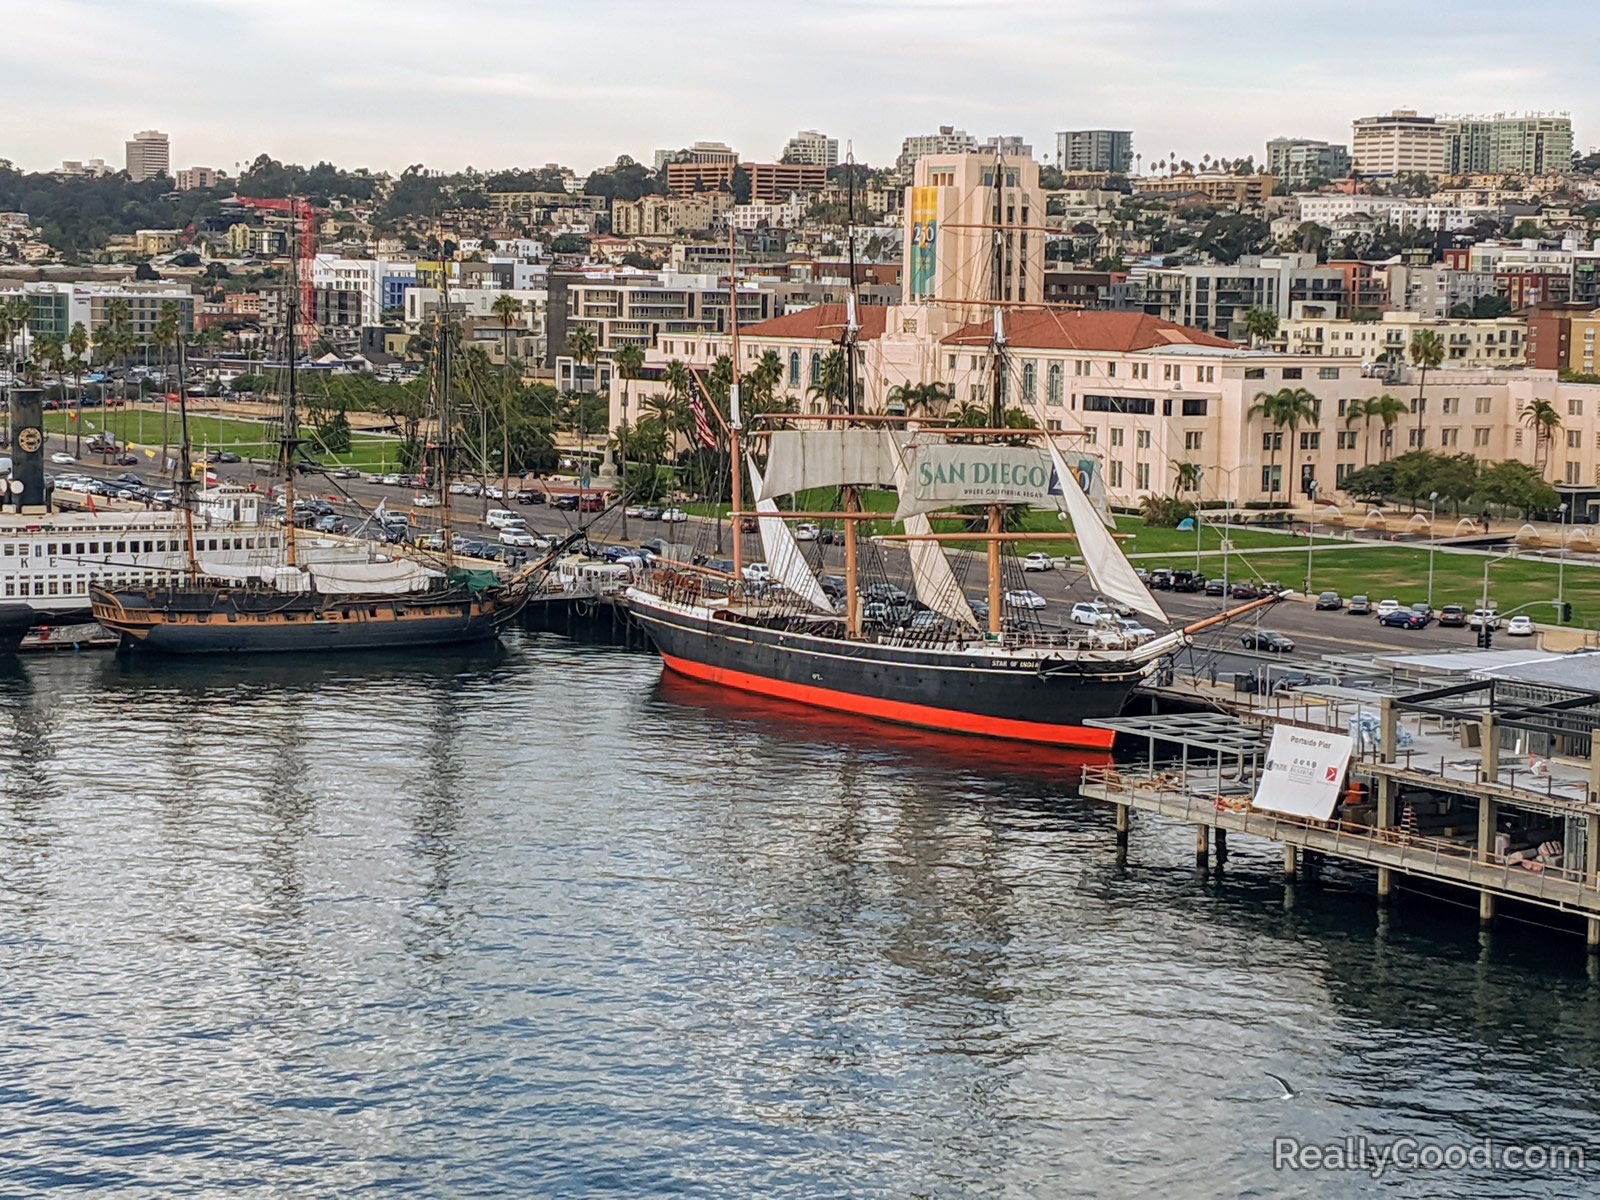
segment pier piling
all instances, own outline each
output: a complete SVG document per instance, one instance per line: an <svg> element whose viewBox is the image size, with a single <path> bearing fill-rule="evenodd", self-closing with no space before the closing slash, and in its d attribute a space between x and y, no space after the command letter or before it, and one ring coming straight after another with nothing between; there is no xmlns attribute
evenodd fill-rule
<svg viewBox="0 0 1600 1200"><path fill-rule="evenodd" d="M1284 875L1290 879L1296 877L1298 869L1298 847L1285 844L1284 849Z"/></svg>
<svg viewBox="0 0 1600 1200"><path fill-rule="evenodd" d="M1390 868L1380 867L1377 870L1377 895L1380 903L1387 904L1392 895L1393 888Z"/></svg>
<svg viewBox="0 0 1600 1200"><path fill-rule="evenodd" d="M1115 811L1115 826L1118 846L1124 846L1128 843L1131 825L1131 808L1125 804L1117 804Z"/></svg>
<svg viewBox="0 0 1600 1200"><path fill-rule="evenodd" d="M1204 825L1196 825L1196 839L1195 854L1197 862L1203 862L1209 858L1209 828Z"/></svg>

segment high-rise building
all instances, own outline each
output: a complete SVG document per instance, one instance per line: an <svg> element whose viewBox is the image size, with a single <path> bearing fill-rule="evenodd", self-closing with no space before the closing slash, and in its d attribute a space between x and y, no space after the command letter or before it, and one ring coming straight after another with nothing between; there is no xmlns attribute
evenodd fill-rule
<svg viewBox="0 0 1600 1200"><path fill-rule="evenodd" d="M1036 304L1043 301L1044 238L1030 230L1044 216L1044 198L1039 186L1039 165L1029 157L1003 163L998 184L995 159L975 153L923 155L917 162L913 183L906 193L906 232L902 279L908 302L930 301L981 306L992 300Z"/></svg>
<svg viewBox="0 0 1600 1200"><path fill-rule="evenodd" d="M936 154L945 155L970 153L977 149L977 141L969 134L952 126L940 126L937 134L909 136L903 140L902 150L896 161L897 172L903 179L912 180L917 161L925 155Z"/></svg>
<svg viewBox="0 0 1600 1200"><path fill-rule="evenodd" d="M1057 151L1058 167L1063 171L1126 173L1131 169L1133 161L1132 132L1120 130L1078 130L1057 132Z"/></svg>
<svg viewBox="0 0 1600 1200"><path fill-rule="evenodd" d="M1402 175L1419 174L1438 177L1449 173L1449 138L1446 128L1434 118L1421 116L1415 110L1394 110L1391 114L1356 119L1352 126L1352 167L1354 172L1365 177L1391 178Z"/></svg>
<svg viewBox="0 0 1600 1200"><path fill-rule="evenodd" d="M1347 146L1311 139L1280 137L1267 142L1267 172L1289 185L1306 182L1312 179L1337 180L1349 175L1351 162Z"/></svg>
<svg viewBox="0 0 1600 1200"><path fill-rule="evenodd" d="M1573 148L1571 118L1550 114L1496 115L1491 117L1469 116L1445 119L1443 123L1448 139L1448 172L1457 175L1478 173L1541 175L1570 170Z"/></svg>
<svg viewBox="0 0 1600 1200"><path fill-rule="evenodd" d="M126 169L131 179L137 182L147 180L169 172L170 166L170 154L167 134L147 129L136 134L134 138L125 143Z"/></svg>
<svg viewBox="0 0 1600 1200"><path fill-rule="evenodd" d="M815 130L802 130L789 139L781 155L781 161L790 164L832 168L839 164L839 141Z"/></svg>
<svg viewBox="0 0 1600 1200"><path fill-rule="evenodd" d="M977 146L977 153L991 159L998 157L1005 159L1033 158L1033 147L1019 136L1013 135L997 135L986 139Z"/></svg>

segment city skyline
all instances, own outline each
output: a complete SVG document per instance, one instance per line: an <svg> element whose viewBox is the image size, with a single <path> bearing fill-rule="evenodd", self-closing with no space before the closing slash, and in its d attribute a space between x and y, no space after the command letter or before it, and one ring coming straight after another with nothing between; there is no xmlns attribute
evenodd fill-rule
<svg viewBox="0 0 1600 1200"><path fill-rule="evenodd" d="M432 0L352 0L335 10L297 0L265 6L243 0L57 0L49 20L19 26L9 129L0 154L26 170L53 170L63 159L120 158L122 142L140 128L170 133L173 170L200 163L231 171L256 155L396 172L413 162L444 170L564 163L584 173L625 153L648 164L651 151L709 137L728 141L746 160L773 161L797 129L821 129L875 167L892 164L903 137L952 124L979 137L1018 133L1048 162L1057 131L1076 128L1129 128L1146 167L1169 154L1263 158L1266 140L1285 135L1348 142L1351 118L1408 106L1424 113L1531 110L1570 112L1580 150L1600 142L1600 87L1581 71L1578 39L1550 39L1539 32L1582 15L1574 0L1535 0L1511 28L1479 0L1393 7L1355 0L1337 27L1254 0L1131 0L1113 10L1079 0L821 0L806 7L693 0L669 9L641 0L597 0L581 6L502 0L477 4L470 22ZM205 65L217 84L178 72L182 86L150 87L151 68L176 54ZM773 85L773 45L814 80L810 99ZM1252 57L1237 54L1240 30L1261 30L1262 50ZM627 46L606 38L627 29Z"/></svg>

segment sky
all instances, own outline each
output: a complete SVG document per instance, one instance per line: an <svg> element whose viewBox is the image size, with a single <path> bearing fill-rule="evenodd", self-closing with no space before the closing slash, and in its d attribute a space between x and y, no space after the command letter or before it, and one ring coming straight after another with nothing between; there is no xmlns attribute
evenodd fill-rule
<svg viewBox="0 0 1600 1200"><path fill-rule="evenodd" d="M1348 142L1350 118L1407 106L1425 113L1570 111L1579 149L1600 145L1600 73L1593 72L1589 5L1582 0L1527 0L1513 10L1484 0L1345 0L1337 5L1299 6L1268 0L520 0L0 0L8 36L6 95L0 111L0 157L32 170L97 156L121 166L124 140L146 127L170 134L174 169L203 164L230 171L264 151L283 160L397 171L414 162L445 170L564 164L584 173L625 153L648 163L653 151L705 139L726 141L748 161L774 161L793 131L814 127L853 145L857 161L889 165L904 136L951 124L977 135L1022 134L1045 161L1061 128L1130 128L1146 164L1168 156L1263 157L1265 139L1282 134Z"/></svg>

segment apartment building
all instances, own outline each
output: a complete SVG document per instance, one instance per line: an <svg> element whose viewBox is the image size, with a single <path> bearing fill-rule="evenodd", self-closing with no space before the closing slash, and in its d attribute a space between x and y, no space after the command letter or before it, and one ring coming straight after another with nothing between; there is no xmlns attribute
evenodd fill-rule
<svg viewBox="0 0 1600 1200"><path fill-rule="evenodd" d="M1278 180L1270 175L1238 175L1219 173L1182 173L1169 176L1149 176L1140 178L1135 186L1140 194L1181 196L1186 195L1201 195L1212 201L1236 206L1261 204L1275 192Z"/></svg>
<svg viewBox="0 0 1600 1200"><path fill-rule="evenodd" d="M1316 303L1338 317L1353 316L1346 272L1336 266L1319 264L1314 255L1293 254L1278 256L1244 256L1236 264L1190 265L1173 268L1135 269L1129 277L1140 289L1140 302L1145 312L1176 324L1193 327L1240 343L1248 339L1243 317L1249 309L1260 307L1273 312L1282 320L1291 316L1297 303Z"/></svg>
<svg viewBox="0 0 1600 1200"><path fill-rule="evenodd" d="M1332 228L1344 222L1365 218L1383 226L1451 232L1469 228L1482 217L1498 215L1487 210L1407 198L1361 194L1357 195L1303 195L1296 198L1301 222L1312 222Z"/></svg>
<svg viewBox="0 0 1600 1200"><path fill-rule="evenodd" d="M219 175L216 169L204 165L178 170L175 180L176 191L211 189L218 186Z"/></svg>
<svg viewBox="0 0 1600 1200"><path fill-rule="evenodd" d="M1411 174L1439 177L1450 173L1448 130L1434 118L1421 116L1415 110L1395 110L1387 115L1358 118L1352 123L1352 167L1355 174L1368 178L1390 178Z"/></svg>
<svg viewBox="0 0 1600 1200"><path fill-rule="evenodd" d="M1057 167L1064 172L1102 172L1110 174L1128 174L1134 165L1133 136L1132 131L1099 129L1062 131L1056 134Z"/></svg>
<svg viewBox="0 0 1600 1200"><path fill-rule="evenodd" d="M1527 349L1527 322L1513 317L1475 320L1426 317L1413 312L1387 312L1372 320L1339 319L1316 316L1294 316L1281 324L1275 346L1292 354L1308 354L1357 359L1365 363L1404 363L1414 336L1424 329L1438 334L1446 346L1446 365L1474 369L1491 369L1525 365Z"/></svg>
<svg viewBox="0 0 1600 1200"><path fill-rule="evenodd" d="M1471 305L1479 299L1496 295L1496 279L1492 271L1454 269L1444 266L1413 266L1401 264L1387 267L1387 306L1396 311L1414 313L1427 318L1444 319L1459 305Z"/></svg>
<svg viewBox="0 0 1600 1200"><path fill-rule="evenodd" d="M1037 163L1027 158L997 166L995 160L974 153L924 155L916 164L913 184L906 190L906 228L903 263L908 299L965 304L993 299L1025 303L1042 301L1045 237L1032 228L1043 221L1045 207Z"/></svg>
<svg viewBox="0 0 1600 1200"><path fill-rule="evenodd" d="M839 165L839 144L837 139L828 136L817 130L802 130L788 140L780 157L781 162L831 168Z"/></svg>
<svg viewBox="0 0 1600 1200"><path fill-rule="evenodd" d="M29 300L31 310L29 329L30 336L51 335L65 340L74 325L81 323L94 341L110 322L112 303L125 302L129 313L127 327L136 340L149 340L168 303L176 306L181 330L186 334L194 331L199 301L187 285L168 282L130 283L0 281L0 301L20 297Z"/></svg>
<svg viewBox="0 0 1600 1200"><path fill-rule="evenodd" d="M716 191L684 196L646 196L634 201L615 201L612 210L612 231L618 235L631 237L670 236L675 234L699 232L713 227L719 217L734 205L731 192Z"/></svg>
<svg viewBox="0 0 1600 1200"><path fill-rule="evenodd" d="M988 158L1019 159L1033 159L1033 147L1019 135L996 135L979 142L975 152Z"/></svg>
<svg viewBox="0 0 1600 1200"><path fill-rule="evenodd" d="M132 181L140 182L168 173L170 169L170 149L167 134L158 131L146 130L138 133L125 143L125 168Z"/></svg>
<svg viewBox="0 0 1600 1200"><path fill-rule="evenodd" d="M1302 184L1314 179L1337 180L1349 176L1351 166L1351 157L1347 146L1313 139L1282 137L1270 140L1266 145L1266 173L1278 178L1287 186Z"/></svg>
<svg viewBox="0 0 1600 1200"><path fill-rule="evenodd" d="M725 189L731 189L735 172L738 166L737 161L723 161L707 162L680 160L667 163L666 168L668 191L675 196L682 196Z"/></svg>
<svg viewBox="0 0 1600 1200"><path fill-rule="evenodd" d="M750 182L750 197L753 202L779 203L797 193L805 194L819 191L827 185L827 168L816 165L781 163L744 163L743 167Z"/></svg>
<svg viewBox="0 0 1600 1200"><path fill-rule="evenodd" d="M1559 487L1584 490L1600 486L1600 387L1559 383L1553 372L1444 368L1429 372L1425 389L1408 380L1403 390L1372 378L1347 357L1248 351L1200 332L1138 314L1015 310L1004 317L1008 361L1000 382L1007 405L1021 407L1101 460L1112 504L1132 506L1147 494L1172 492L1178 462L1203 468L1202 498L1241 506L1275 500L1304 503L1311 481L1327 497L1360 466L1413 449L1471 454L1485 463L1510 459L1539 464ZM862 312L857 342L861 400L867 412L882 411L895 385L942 381L960 402L988 403L995 385L991 322L960 323L943 306L904 305ZM747 372L770 350L783 366L779 395L812 412L822 403L811 391L844 329L844 309L829 305L740 329L742 369ZM1317 418L1294 431L1273 427L1252 411L1260 394L1287 387L1304 388L1319 402ZM647 367L657 372L673 359L707 368L730 350L726 334L671 338L647 354ZM1411 401L1414 416L1389 429L1351 416L1357 404L1386 387ZM1536 398L1556 404L1566 423L1555 444L1541 451L1520 416ZM620 387L612 393L612 424L620 419Z"/></svg>
<svg viewBox="0 0 1600 1200"><path fill-rule="evenodd" d="M1472 116L1447 118L1442 122L1447 133L1449 173L1456 175L1479 173L1497 175L1517 174L1534 176L1565 172L1571 169L1573 154L1573 138L1570 118L1559 114L1530 113L1476 117Z"/></svg>
<svg viewBox="0 0 1600 1200"><path fill-rule="evenodd" d="M949 126L940 126L936 134L907 136L903 141L901 151L896 161L897 173L904 179L911 180L917 163L923 157L929 155L955 155L973 153L977 148L977 140L965 131Z"/></svg>

